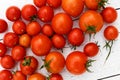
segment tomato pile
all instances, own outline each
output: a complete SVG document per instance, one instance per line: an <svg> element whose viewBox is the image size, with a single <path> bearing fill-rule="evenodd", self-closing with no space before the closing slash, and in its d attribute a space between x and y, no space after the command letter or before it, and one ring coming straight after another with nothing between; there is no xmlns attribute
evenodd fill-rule
<svg viewBox="0 0 120 80"><path fill-rule="evenodd" d="M11 28L8 24L4 19L0 19L0 33L4 33L5 32L3 39L0 40L0 55L1 59L0 64L4 69L5 70L0 71L0 80L47 80L64 80L61 74L65 68L69 73L70 73L74 75L80 75L87 71L90 72L92 71L89 68L95 60L90 60L99 53L100 47L97 43L98 42L91 41L92 35L100 34L97 32L100 32L103 27L105 27L103 33L106 43L104 47L109 48L109 52L107 57L106 58L106 62L111 52L114 40L116 40L119 34L118 29L113 25L109 25L109 24L114 22L117 18L117 11L112 7L105 7L107 0L33 0L33 4L25 4L21 9L16 6L9 6L6 11L6 18L13 23L12 26L12 31L6 32L8 28ZM66 57L64 54L64 48L71 48L71 50ZM40 70L44 68L48 72L49 76L41 73ZM84 37L88 34L89 34L89 38L88 42L84 44L84 41L88 39L88 38ZM83 50L76 50L76 47L80 47L83 46ZM29 49L33 52L28 55L28 50ZM61 8L62 12L55 12L56 10L60 10ZM78 26L74 26L75 21L76 23L77 21ZM14 71L14 68L19 67L17 66L21 67ZM40 58L39 61L36 57L36 56ZM108 24L108 26L103 26L105 25L103 24ZM10 54L8 54L8 51L10 51ZM43 64L39 62L43 61Z"/></svg>

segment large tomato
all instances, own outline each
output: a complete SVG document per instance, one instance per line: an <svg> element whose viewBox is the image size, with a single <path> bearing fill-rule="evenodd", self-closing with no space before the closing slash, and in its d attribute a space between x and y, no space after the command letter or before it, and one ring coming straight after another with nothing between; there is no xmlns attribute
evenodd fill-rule
<svg viewBox="0 0 120 80"><path fill-rule="evenodd" d="M13 75L13 80L27 80L26 74L25 76L21 71L16 71Z"/></svg>
<svg viewBox="0 0 120 80"><path fill-rule="evenodd" d="M13 77L11 72L8 70L1 70L0 73L0 80L12 80Z"/></svg>
<svg viewBox="0 0 120 80"><path fill-rule="evenodd" d="M8 29L8 25L6 21L2 19L0 19L0 33L4 32Z"/></svg>
<svg viewBox="0 0 120 80"><path fill-rule="evenodd" d="M84 5L83 0L62 0L62 6L63 10L69 14L70 15L74 17L76 17L80 15L84 8Z"/></svg>
<svg viewBox="0 0 120 80"><path fill-rule="evenodd" d="M39 73L35 73L31 75L28 77L28 80L46 80L46 78L43 74Z"/></svg>

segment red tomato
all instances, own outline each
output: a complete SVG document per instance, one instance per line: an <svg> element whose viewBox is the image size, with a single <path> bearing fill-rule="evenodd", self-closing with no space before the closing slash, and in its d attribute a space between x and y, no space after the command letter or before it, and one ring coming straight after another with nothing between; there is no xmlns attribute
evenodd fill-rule
<svg viewBox="0 0 120 80"><path fill-rule="evenodd" d="M46 78L43 74L39 73L35 73L31 75L28 77L28 80L46 80Z"/></svg>
<svg viewBox="0 0 120 80"><path fill-rule="evenodd" d="M54 34L52 38L52 42L55 48L60 49L64 48L64 47L66 43L66 41L63 35L55 34Z"/></svg>
<svg viewBox="0 0 120 80"><path fill-rule="evenodd" d="M12 80L13 77L11 72L8 70L1 70L0 73L0 80Z"/></svg>
<svg viewBox="0 0 120 80"><path fill-rule="evenodd" d="M43 56L48 54L52 47L52 43L50 39L46 36L42 34L38 35L32 38L31 44L31 48L34 54L39 56Z"/></svg>
<svg viewBox="0 0 120 80"><path fill-rule="evenodd" d="M3 41L6 46L11 48L12 47L13 47L18 44L19 40L19 39L18 35L12 32L9 32L5 34L3 40Z"/></svg>
<svg viewBox="0 0 120 80"><path fill-rule="evenodd" d="M14 47L13 46L11 53L14 60L19 61L23 59L26 54L26 52L25 48L19 45Z"/></svg>
<svg viewBox="0 0 120 80"><path fill-rule="evenodd" d="M15 62L13 58L11 57L13 56L7 55L6 55L2 57L1 60L1 65L3 68L10 69L14 67L15 66Z"/></svg>
<svg viewBox="0 0 120 80"><path fill-rule="evenodd" d="M1 33L5 32L8 28L8 25L6 21L2 19L0 19L0 33Z"/></svg>
<svg viewBox="0 0 120 80"><path fill-rule="evenodd" d="M111 25L112 26L108 26L106 29L105 27L104 33L104 37L108 40L114 40L118 37L119 33L117 28L116 27Z"/></svg>
<svg viewBox="0 0 120 80"><path fill-rule="evenodd" d="M86 70L86 66L85 65L87 61L87 56L82 52L78 51L74 51L72 52L67 56L66 61L66 67L69 72L73 74L78 75L84 73Z"/></svg>
<svg viewBox="0 0 120 80"><path fill-rule="evenodd" d="M41 7L38 11L38 17L41 21L46 22L50 22L52 19L54 15L54 12L52 8L48 6L45 6Z"/></svg>
<svg viewBox="0 0 120 80"><path fill-rule="evenodd" d="M25 33L26 31L26 25L22 20L18 20L14 22L12 26L13 31L17 34L21 34L20 35Z"/></svg>
<svg viewBox="0 0 120 80"><path fill-rule="evenodd" d="M27 56L22 60L21 60L20 64L20 68L23 74L28 75L29 75L33 74L36 70L38 66L38 62L36 58L32 56Z"/></svg>
<svg viewBox="0 0 120 80"><path fill-rule="evenodd" d="M52 20L52 27L54 31L58 34L67 34L71 31L73 24L73 22L70 16L65 13L59 13L55 15Z"/></svg>
<svg viewBox="0 0 120 80"><path fill-rule="evenodd" d="M79 16L82 12L84 8L84 4L82 0L62 0L62 7L65 12L74 17L75 17ZM73 6L73 4L74 4L74 5Z"/></svg>
<svg viewBox="0 0 120 80"><path fill-rule="evenodd" d="M55 51L51 52L45 57L45 64L48 64L48 66L45 66L48 71L49 72L54 73L58 73L62 71L65 65L65 59L63 55L59 52Z"/></svg>
<svg viewBox="0 0 120 80"><path fill-rule="evenodd" d="M103 26L104 22L102 17L98 12L91 10L89 10L85 12L80 16L79 23L80 30L81 28L82 30L83 31L87 33L95 33L99 31L100 31Z"/></svg>
<svg viewBox="0 0 120 80"><path fill-rule="evenodd" d="M20 19L21 15L21 13L20 9L16 6L12 6L8 7L8 9L6 11L6 15L7 19L11 21L15 21L19 19Z"/></svg>
<svg viewBox="0 0 120 80"><path fill-rule="evenodd" d="M61 6L62 0L47 0L48 5L54 8L57 8Z"/></svg>
<svg viewBox="0 0 120 80"><path fill-rule="evenodd" d="M112 7L105 7L107 8L103 9L102 13L101 13L103 18L105 22L110 23L114 22L117 18L117 11Z"/></svg>
<svg viewBox="0 0 120 80"><path fill-rule="evenodd" d="M6 45L1 42L0 43L0 57L3 57L6 53L7 51L7 47L5 46Z"/></svg>
<svg viewBox="0 0 120 80"><path fill-rule="evenodd" d="M41 7L46 5L46 0L33 0L34 4L38 7L40 8Z"/></svg>
<svg viewBox="0 0 120 80"><path fill-rule="evenodd" d="M74 46L79 46L83 43L84 39L84 36L83 31L78 28L73 28L68 35L68 40L70 43L71 44Z"/></svg>
<svg viewBox="0 0 120 80"><path fill-rule="evenodd" d="M22 17L26 20L30 20L28 21L33 20L35 19L37 14L37 10L35 6L31 4L27 4L23 6L22 9L21 13Z"/></svg>
<svg viewBox="0 0 120 80"><path fill-rule="evenodd" d="M50 76L50 80L63 80L63 77L58 73L54 74L51 74Z"/></svg>
<svg viewBox="0 0 120 80"><path fill-rule="evenodd" d="M26 74L25 76L21 71L16 71L13 75L13 79L11 80L27 80Z"/></svg>
<svg viewBox="0 0 120 80"><path fill-rule="evenodd" d="M96 56L98 54L99 48L97 44L92 42L88 43L84 46L84 52L87 56L92 57Z"/></svg>
<svg viewBox="0 0 120 80"><path fill-rule="evenodd" d="M41 27L41 26L38 22L34 21L29 23L28 24L26 27L27 34L32 35L30 36L34 36L40 33Z"/></svg>

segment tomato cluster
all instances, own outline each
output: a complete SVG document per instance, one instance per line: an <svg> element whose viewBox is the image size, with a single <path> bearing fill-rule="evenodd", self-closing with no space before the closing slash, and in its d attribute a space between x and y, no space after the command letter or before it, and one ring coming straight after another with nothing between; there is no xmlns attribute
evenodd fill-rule
<svg viewBox="0 0 120 80"><path fill-rule="evenodd" d="M94 35L99 33L103 27L105 23L109 24L115 21L117 17L117 11L112 7L105 7L106 1L104 0L33 0L33 4L28 4L24 5L21 9L16 6L10 6L6 11L6 18L12 22L13 22L12 29L14 31L7 32L5 34L3 38L0 43L0 49L1 65L5 70L0 71L0 80L27 80L27 76L28 76L28 80L63 80L63 78L61 74L60 74L63 70L64 68L68 70L71 74L78 75L82 74L87 71L91 71L88 69L91 65L91 63L95 60L89 60L89 58L96 56L99 52L99 45L93 41L89 41L88 43L83 44L83 43L86 39L85 34ZM108 55L106 59L107 60L110 54L112 48L113 42L118 36L118 31L117 29L114 25L110 25L105 28L104 32L104 36L107 41L106 42L105 47L108 47L110 50ZM7 31L8 28L10 28L6 21L2 19L0 19L0 33ZM41 68L40 69L44 68L51 74L47 77L43 74L39 72L37 72L39 64L40 64ZM74 51L71 50L69 54L65 57L63 48L69 48L72 46L74 49ZM12 68L16 67L17 63L20 68L12 74L9 69L14 69ZM39 63L41 62L32 54L35 54L36 56L44 58L43 60L44 64ZM84 45L83 50L76 50L75 51L76 47L81 47L81 44ZM63 12L61 12L55 13L55 10L60 10L58 9L62 9ZM28 48L32 51L31 55L28 55L28 51L27 53ZM78 21L77 22L79 26L74 26L74 21ZM10 54L8 54L8 50L10 50ZM88 9L85 9L85 5L86 7Z"/></svg>

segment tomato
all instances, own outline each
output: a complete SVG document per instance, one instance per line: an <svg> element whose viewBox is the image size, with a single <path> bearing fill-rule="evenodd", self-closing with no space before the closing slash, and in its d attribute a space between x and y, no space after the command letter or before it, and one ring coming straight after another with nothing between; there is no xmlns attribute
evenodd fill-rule
<svg viewBox="0 0 120 80"><path fill-rule="evenodd" d="M6 45L1 42L0 43L0 57L3 57L6 53L7 51L7 47L5 46Z"/></svg>
<svg viewBox="0 0 120 80"><path fill-rule="evenodd" d="M116 27L111 25L112 26L107 26L107 28L105 28L104 33L104 37L108 40L114 40L118 37L119 33L117 28Z"/></svg>
<svg viewBox="0 0 120 80"><path fill-rule="evenodd" d="M27 34L28 34L32 36L39 34L41 29L41 26L38 22L34 21L29 23L28 24L26 27Z"/></svg>
<svg viewBox="0 0 120 80"><path fill-rule="evenodd" d="M28 77L28 80L46 80L46 78L43 74L39 73L35 73L31 75Z"/></svg>
<svg viewBox="0 0 120 80"><path fill-rule="evenodd" d="M46 0L33 0L33 2L36 6L40 8L41 7L46 5Z"/></svg>
<svg viewBox="0 0 120 80"><path fill-rule="evenodd" d="M31 44L31 48L34 54L39 56L43 56L48 54L52 47L52 43L50 39L46 36L42 34L38 35L32 38Z"/></svg>
<svg viewBox="0 0 120 80"><path fill-rule="evenodd" d="M11 48L12 47L13 47L18 44L19 40L19 39L18 35L12 32L9 32L5 34L3 40L3 41L6 46Z"/></svg>
<svg viewBox="0 0 120 80"><path fill-rule="evenodd" d="M71 18L68 14L64 13L59 13L55 15L52 20L52 24L51 22L53 30L58 34L67 34L71 31L73 24L73 22Z"/></svg>
<svg viewBox="0 0 120 80"><path fill-rule="evenodd" d="M7 55L6 55L2 57L1 60L1 65L3 68L10 69L14 67L15 66L15 62L13 58L11 57L13 56Z"/></svg>
<svg viewBox="0 0 120 80"><path fill-rule="evenodd" d="M26 26L25 22L22 21L22 20L18 20L14 22L12 26L12 29L15 33L20 35L25 33L26 31Z"/></svg>
<svg viewBox="0 0 120 80"><path fill-rule="evenodd" d="M81 28L82 30L83 31L87 33L95 33L99 31L100 31L103 26L104 22L102 17L98 12L91 10L89 10L85 12L80 16L79 23L80 30Z"/></svg>
<svg viewBox="0 0 120 80"><path fill-rule="evenodd" d="M11 53L12 56L14 60L19 61L23 59L26 54L26 52L25 48L19 45L14 47L13 46Z"/></svg>
<svg viewBox="0 0 120 80"><path fill-rule="evenodd" d="M20 64L20 68L23 74L28 75L29 75L33 74L36 70L38 66L38 62L36 58L32 56L27 56L22 60L21 60Z"/></svg>
<svg viewBox="0 0 120 80"><path fill-rule="evenodd" d="M63 80L63 77L58 73L54 74L51 74L50 76L50 80Z"/></svg>
<svg viewBox="0 0 120 80"><path fill-rule="evenodd" d="M82 30L78 28L73 28L68 35L68 39L69 43L73 45L74 46L79 46L83 43L84 39L84 35Z"/></svg>
<svg viewBox="0 0 120 80"><path fill-rule="evenodd" d="M60 49L64 48L64 47L66 43L66 41L63 35L55 34L54 34L52 38L52 42L55 48Z"/></svg>
<svg viewBox="0 0 120 80"><path fill-rule="evenodd" d="M8 70L1 70L0 73L0 80L12 80L13 77L11 72Z"/></svg>
<svg viewBox="0 0 120 80"><path fill-rule="evenodd" d="M48 66L45 66L48 72L54 73L58 73L62 71L65 65L65 59L63 55L59 52L55 51L53 51L49 53L45 58L45 64L48 64Z"/></svg>
<svg viewBox="0 0 120 80"><path fill-rule="evenodd" d="M84 73L86 70L86 66L85 65L87 61L87 57L83 52L79 51L74 51L72 52L67 56L66 61L66 67L69 72L75 75L78 75Z"/></svg>
<svg viewBox="0 0 120 80"><path fill-rule="evenodd" d="M6 11L6 15L7 19L11 21L15 21L19 19L20 19L21 15L21 13L20 9L16 6L12 6L8 7L8 9Z"/></svg>
<svg viewBox="0 0 120 80"><path fill-rule="evenodd" d="M31 42L31 38L28 34L24 34L20 36L19 40L19 44L24 47L29 47Z"/></svg>
<svg viewBox="0 0 120 80"><path fill-rule="evenodd" d="M13 75L13 79L11 80L27 80L26 74L25 76L21 71L16 71Z"/></svg>
<svg viewBox="0 0 120 80"><path fill-rule="evenodd" d="M97 44L92 42L87 43L84 47L84 52L87 56L92 57L96 56L98 54L99 48Z"/></svg>
<svg viewBox="0 0 120 80"><path fill-rule="evenodd" d="M5 32L8 28L8 25L6 21L2 19L0 19L0 33L1 33Z"/></svg>
<svg viewBox="0 0 120 80"><path fill-rule="evenodd" d="M47 0L47 4L52 7L55 8L57 8L61 6L62 0Z"/></svg>
<svg viewBox="0 0 120 80"><path fill-rule="evenodd" d="M106 7L106 8L102 10L101 14L103 18L104 21L108 23L110 23L114 22L117 18L117 11L112 7Z"/></svg>
<svg viewBox="0 0 120 80"><path fill-rule="evenodd" d="M65 12L74 17L75 17L79 16L82 12L84 8L84 4L82 0L62 0L62 7ZM73 4L74 4L74 5L73 6Z"/></svg>
<svg viewBox="0 0 120 80"><path fill-rule="evenodd" d="M34 20L35 19L37 14L37 10L35 6L31 4L27 4L23 6L21 12L22 17L26 20L31 21L29 20Z"/></svg>
<svg viewBox="0 0 120 80"><path fill-rule="evenodd" d="M52 19L54 15L54 12L52 8L48 6L45 6L41 7L38 11L38 17L41 21L46 22L50 22Z"/></svg>

